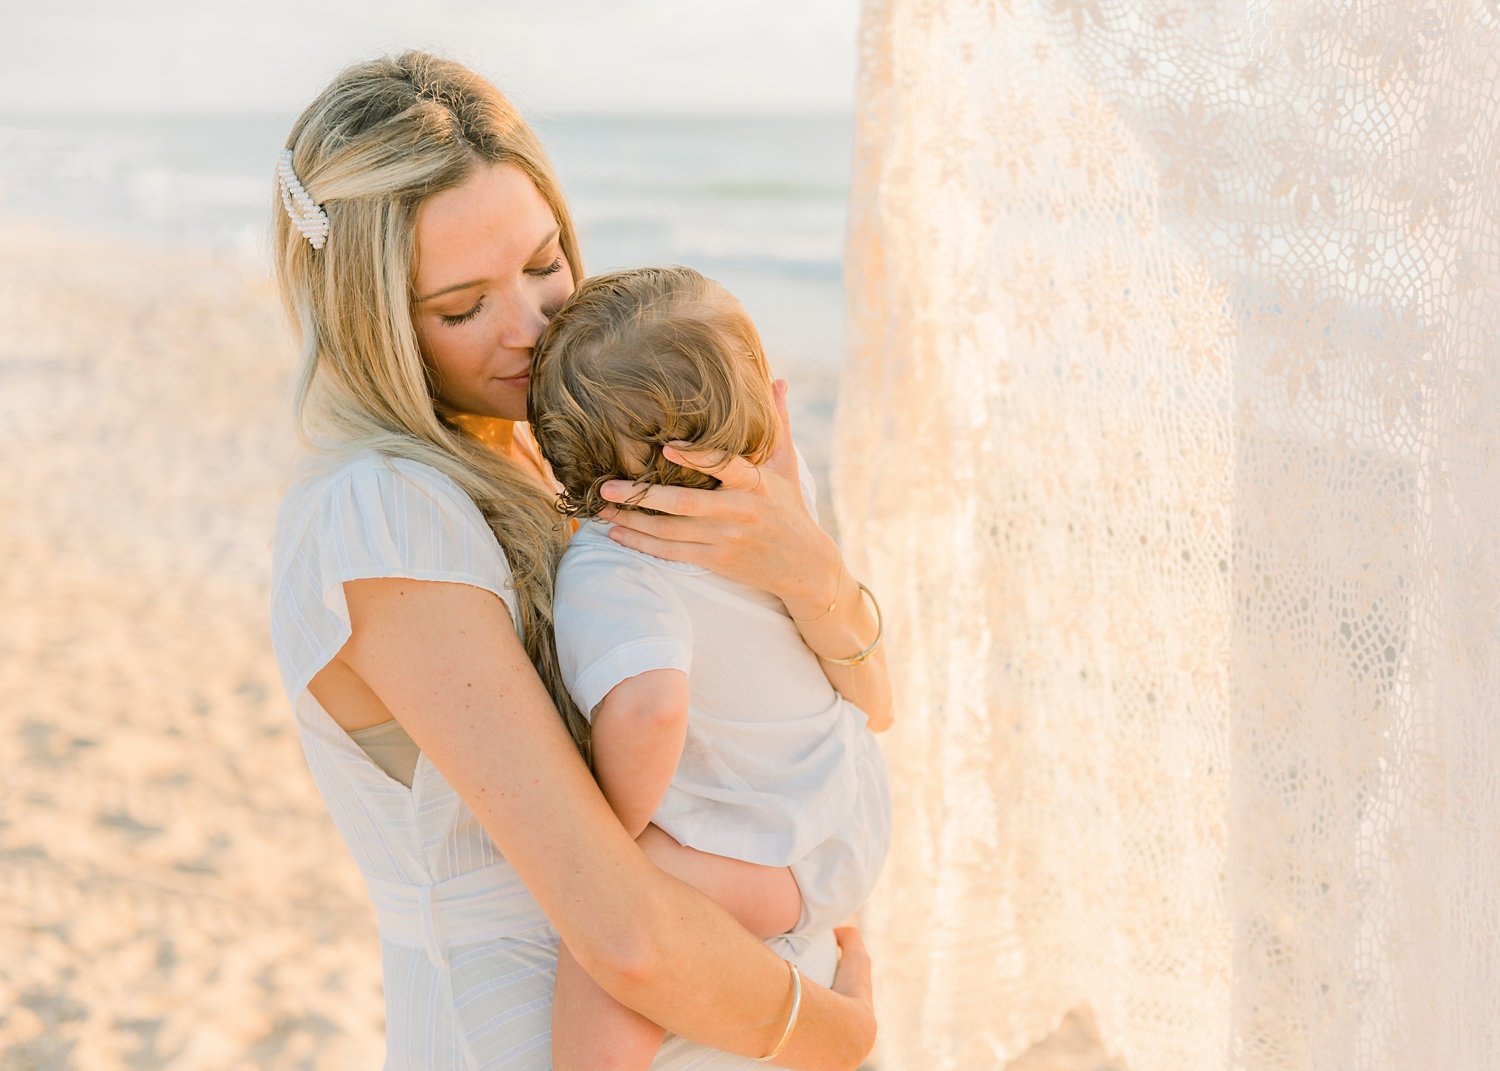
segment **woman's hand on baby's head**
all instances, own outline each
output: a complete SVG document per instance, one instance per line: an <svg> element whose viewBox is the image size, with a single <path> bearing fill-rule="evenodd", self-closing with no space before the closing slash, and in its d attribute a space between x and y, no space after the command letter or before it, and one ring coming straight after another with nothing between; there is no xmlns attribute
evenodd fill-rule
<svg viewBox="0 0 1500 1071"><path fill-rule="evenodd" d="M772 386L780 424L772 452L758 465L747 458L667 446L670 461L716 476L722 484L712 491L614 480L601 486L601 496L612 502L643 506L656 512L608 509L599 517L612 523L610 537L626 546L664 559L701 565L725 577L778 595L795 615L809 615L827 605L841 569L841 560L832 539L815 524L804 502L786 403L787 382L778 379Z"/></svg>
<svg viewBox="0 0 1500 1071"><path fill-rule="evenodd" d="M694 450L690 443L674 442L663 446L663 455L671 462L714 477L720 481L720 487L711 492L762 492L766 472L774 472L800 487L795 449L791 437L789 414L786 406L787 380L776 380L773 384L773 397L777 408L779 428L771 453L761 462L715 450ZM690 489L684 495L672 495L675 488L669 485L649 485L621 480L604 483L600 489L601 496L612 502L646 507L659 513L698 517L709 515L715 511L700 512L699 492ZM610 510L600 516L620 524L620 511Z"/></svg>
<svg viewBox="0 0 1500 1071"><path fill-rule="evenodd" d="M756 492L763 486L763 470L775 471L800 485L796 455L791 439L789 417L786 405L787 380L775 380L772 386L779 426L772 449L763 459L757 460L716 450L697 450L689 442L669 442L662 447L662 455L670 462L716 478L724 490ZM652 496L653 492L669 485L648 485L621 480L608 482L601 487L601 495L612 502L643 506L662 512L693 515L691 504L676 509L648 499L655 497L666 499L671 496ZM680 503L688 503L688 499L675 499Z"/></svg>
<svg viewBox="0 0 1500 1071"><path fill-rule="evenodd" d="M691 443L668 443L662 451L671 461L714 477L731 489L754 491L761 486L763 480L762 469L771 470L800 485L796 454L791 438L790 421L786 401L789 386L787 381L777 379L772 384L773 396L778 418L778 428L771 450L760 458L749 458L711 450L693 450Z"/></svg>

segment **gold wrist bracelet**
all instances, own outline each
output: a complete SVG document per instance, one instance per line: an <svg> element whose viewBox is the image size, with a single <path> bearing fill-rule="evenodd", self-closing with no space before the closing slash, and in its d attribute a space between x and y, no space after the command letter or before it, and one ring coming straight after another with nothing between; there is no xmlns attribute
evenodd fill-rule
<svg viewBox="0 0 1500 1071"><path fill-rule="evenodd" d="M841 593L843 569L842 563L836 581L834 597L825 610L811 618L792 618L793 621L802 624L815 622L831 614L837 605Z"/></svg>
<svg viewBox="0 0 1500 1071"><path fill-rule="evenodd" d="M877 620L877 634L869 646L855 654L846 658L824 658L825 661L835 665L846 666L856 666L867 660L878 648L882 643L884 631L883 617L878 601L871 590L862 582L857 581L858 587L869 600L875 611Z"/></svg>
<svg viewBox="0 0 1500 1071"><path fill-rule="evenodd" d="M793 987L793 998L791 1011L784 1031L776 1045L769 1053L764 1056L756 1058L758 1062L768 1062L778 1057L785 1048L791 1036L799 1016L802 993L800 973L794 962L787 961L791 972Z"/></svg>

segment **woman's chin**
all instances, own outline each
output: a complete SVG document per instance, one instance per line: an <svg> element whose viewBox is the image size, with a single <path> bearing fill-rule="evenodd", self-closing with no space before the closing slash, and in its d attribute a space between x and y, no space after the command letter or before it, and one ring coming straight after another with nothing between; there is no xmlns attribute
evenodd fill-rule
<svg viewBox="0 0 1500 1071"><path fill-rule="evenodd" d="M491 392L488 414L498 419L514 421L525 421L527 417L527 399L530 379L529 375L506 380L496 380L494 384L496 389Z"/></svg>

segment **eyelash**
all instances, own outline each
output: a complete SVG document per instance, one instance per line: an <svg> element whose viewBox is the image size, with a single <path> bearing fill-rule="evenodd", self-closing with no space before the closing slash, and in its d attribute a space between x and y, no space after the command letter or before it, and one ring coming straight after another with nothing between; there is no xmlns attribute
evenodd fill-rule
<svg viewBox="0 0 1500 1071"><path fill-rule="evenodd" d="M484 305L484 299L481 297L472 308L461 314L450 316L445 314L441 318L444 324L448 326L459 326L473 319Z"/></svg>
<svg viewBox="0 0 1500 1071"><path fill-rule="evenodd" d="M446 326L459 326L471 320L477 315L484 305L484 300L482 297L472 308L465 312L457 315L444 315L440 317ZM563 261L560 254L545 268L527 273L539 277L548 276L555 273L561 269Z"/></svg>

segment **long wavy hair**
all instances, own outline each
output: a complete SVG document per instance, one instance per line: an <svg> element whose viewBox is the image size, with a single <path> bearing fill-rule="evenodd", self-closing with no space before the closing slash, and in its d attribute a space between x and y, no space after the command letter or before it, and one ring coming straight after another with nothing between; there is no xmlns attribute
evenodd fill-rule
<svg viewBox="0 0 1500 1071"><path fill-rule="evenodd" d="M588 725L563 687L551 634L551 582L567 536L553 496L515 463L486 447L438 404L412 321L417 215L427 197L462 184L481 166L506 163L526 173L550 207L560 229L560 244L576 279L582 271L571 217L539 142L508 100L494 86L459 64L417 51L354 65L340 73L297 119L286 139L294 171L312 200L322 205L330 225L324 247L314 250L278 204L274 212L274 256L279 293L302 338L295 403L299 432L310 446L344 456L365 451L422 462L450 477L474 501L489 524L510 565L526 649L582 754L589 756Z"/></svg>

